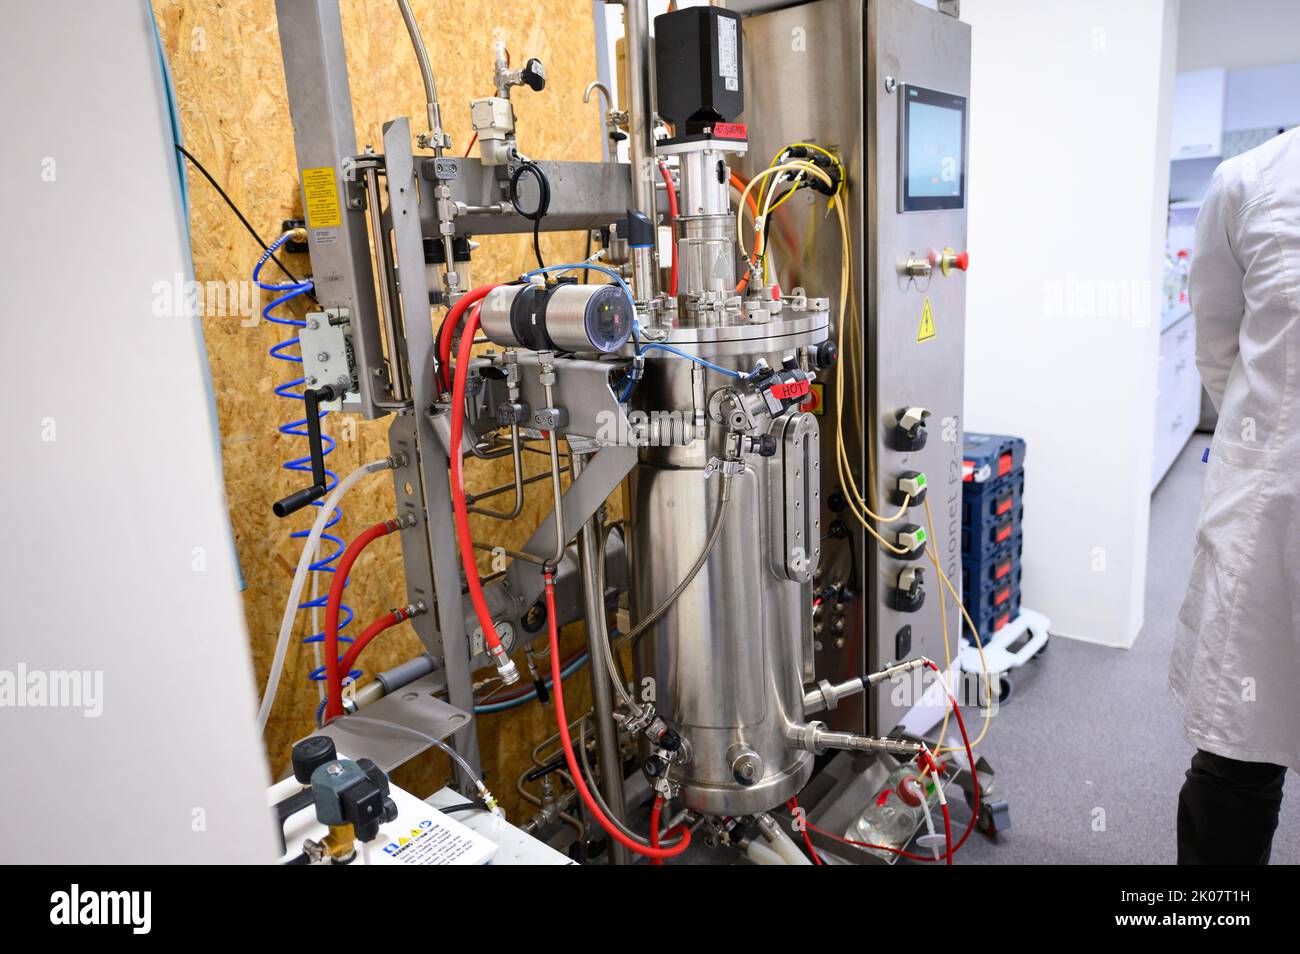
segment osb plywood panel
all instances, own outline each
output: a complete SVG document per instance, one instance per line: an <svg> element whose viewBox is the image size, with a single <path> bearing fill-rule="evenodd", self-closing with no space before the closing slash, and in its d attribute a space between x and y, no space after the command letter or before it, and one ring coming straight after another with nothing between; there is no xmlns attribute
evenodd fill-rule
<svg viewBox="0 0 1300 954"><path fill-rule="evenodd" d="M186 147L201 160L267 240L279 233L281 220L302 216L293 140L272 0L152 0L175 82ZM301 415L301 404L274 396L273 387L298 376L298 367L268 357L268 349L293 331L258 318L269 297L257 296L251 313L205 314L204 326L218 405L228 502L246 588L244 598L260 695L299 550L289 533L309 527L314 514L306 510L282 522L271 516L271 502L302 484L302 475L283 471L281 462L306 453L305 439L277 434L277 425ZM469 99L492 92L493 41L505 40L516 66L532 55L544 61L549 83L541 94L520 87L514 93L521 147L540 159L597 160L601 154L598 106L582 104L582 90L595 75L594 33L589 0L415 0L415 11L433 60L445 125L459 154L470 143ZM382 123L396 116L411 116L413 130L423 130L425 107L416 63L396 2L343 0L342 15L359 148L382 142ZM246 281L260 251L205 180L190 173L192 247L197 282ZM551 710L532 705L479 721L486 775L513 818L526 817L528 810L514 792L514 779L527 764L532 746L552 731ZM268 758L276 776L287 770L290 744L310 731L318 692L308 680L312 650L294 643L266 734ZM388 538L373 545L356 564L347 593L358 628L388 608L405 603L398 541ZM327 464L340 475L387 453L387 421L368 422L331 414L324 427L338 442ZM392 485L386 474L356 487L345 501L345 516L335 531L346 539L394 512ZM485 237L473 263L475 281L516 276L533 262L529 237ZM510 525L476 518L478 538L515 549L549 510L549 484L532 485L523 515ZM421 645L407 625L383 635L361 658L368 675L420 653ZM400 782L423 796L443 781L446 768L441 758L420 760L399 774ZM574 261L583 253L583 235L544 235L547 261ZM508 460L486 464L471 460L466 475L472 489L509 480ZM571 711L582 712L590 695L584 678L573 680ZM311 271L307 258L288 256L285 263L302 275ZM296 636L309 634L310 613L302 612ZM576 645L582 636L566 633L566 645ZM543 458L525 455L534 471ZM287 308L301 317L300 303Z"/></svg>

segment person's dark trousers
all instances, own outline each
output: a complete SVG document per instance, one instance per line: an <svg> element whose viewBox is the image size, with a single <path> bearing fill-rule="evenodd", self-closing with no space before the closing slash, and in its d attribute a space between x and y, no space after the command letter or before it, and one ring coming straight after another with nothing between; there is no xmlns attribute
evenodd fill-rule
<svg viewBox="0 0 1300 954"><path fill-rule="evenodd" d="M1270 858L1272 838L1277 827L1286 768L1275 764L1243 762L1200 750L1194 754L1179 797L1178 818L1178 864L1249 865L1267 864Z"/></svg>

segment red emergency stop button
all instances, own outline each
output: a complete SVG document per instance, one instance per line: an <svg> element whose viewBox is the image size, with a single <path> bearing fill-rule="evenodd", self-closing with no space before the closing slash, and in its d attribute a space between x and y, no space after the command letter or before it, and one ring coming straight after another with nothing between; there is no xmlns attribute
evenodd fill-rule
<svg viewBox="0 0 1300 954"><path fill-rule="evenodd" d="M963 271L967 271L969 264L969 254L965 251L958 253L953 248L949 247L944 249L940 262L940 269L946 277L953 268Z"/></svg>

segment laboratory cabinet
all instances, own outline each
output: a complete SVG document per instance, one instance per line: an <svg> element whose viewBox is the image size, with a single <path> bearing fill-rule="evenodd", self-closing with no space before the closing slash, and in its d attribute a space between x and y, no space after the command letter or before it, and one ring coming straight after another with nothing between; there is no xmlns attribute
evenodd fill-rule
<svg viewBox="0 0 1300 954"><path fill-rule="evenodd" d="M1190 309L1186 309L1179 318L1165 327L1160 337L1155 414L1153 463L1151 486L1154 490L1172 465L1197 427L1200 417L1201 383L1195 360L1195 328Z"/></svg>
<svg viewBox="0 0 1300 954"><path fill-rule="evenodd" d="M1228 72L1220 67L1178 73L1175 79L1175 92L1172 121L1172 142L1171 159L1176 160L1221 156L1228 82Z"/></svg>

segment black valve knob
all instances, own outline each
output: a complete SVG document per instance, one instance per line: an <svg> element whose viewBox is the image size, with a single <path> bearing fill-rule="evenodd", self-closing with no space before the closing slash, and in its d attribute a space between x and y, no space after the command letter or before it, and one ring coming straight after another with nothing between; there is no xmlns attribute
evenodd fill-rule
<svg viewBox="0 0 1300 954"><path fill-rule="evenodd" d="M898 411L895 416L897 422L890 430L890 444L896 451L907 452L919 451L925 447L927 440L926 420L931 416L931 412L922 408L908 407Z"/></svg>
<svg viewBox="0 0 1300 954"><path fill-rule="evenodd" d="M294 744L291 754L291 763L295 779L303 785L310 784L312 773L320 766L336 760L337 754L334 741L329 736L319 735L309 737Z"/></svg>
<svg viewBox="0 0 1300 954"><path fill-rule="evenodd" d="M521 72L520 77L523 83L539 93L546 86L546 76L544 66L538 58L530 58L526 63Z"/></svg>
<svg viewBox="0 0 1300 954"><path fill-rule="evenodd" d="M921 568L915 568L908 570L904 570L895 586L890 592L890 601L892 608L899 612L916 612L923 606L925 599L925 593Z"/></svg>
<svg viewBox="0 0 1300 954"><path fill-rule="evenodd" d="M814 359L818 367L822 369L827 369L832 367L837 363L838 357L838 347L835 342L828 339L817 346L814 355Z"/></svg>
<svg viewBox="0 0 1300 954"><path fill-rule="evenodd" d="M764 433L759 436L757 440L757 446L758 454L762 457L771 457L775 455L778 448L778 444L774 435L768 433Z"/></svg>

